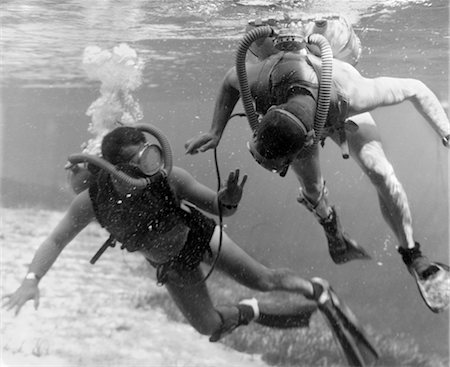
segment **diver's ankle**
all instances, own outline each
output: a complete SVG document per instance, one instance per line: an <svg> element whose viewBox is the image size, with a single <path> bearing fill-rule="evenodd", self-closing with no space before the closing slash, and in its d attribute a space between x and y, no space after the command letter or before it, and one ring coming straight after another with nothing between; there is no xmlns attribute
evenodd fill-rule
<svg viewBox="0 0 450 367"><path fill-rule="evenodd" d="M436 273L440 269L431 262L427 257L423 255L420 249L420 244L416 241L413 248L405 248L399 247L398 251L401 255L403 261L407 267L410 273L414 272L422 279L426 279Z"/></svg>
<svg viewBox="0 0 450 367"><path fill-rule="evenodd" d="M258 320L260 313L258 302L256 298L253 298L249 299L245 299L240 301L237 307L238 307L240 314L240 320L242 317L243 321L244 319L247 325L250 321Z"/></svg>
<svg viewBox="0 0 450 367"><path fill-rule="evenodd" d="M420 248L420 244L417 242L415 242L414 247L410 248L399 247L397 250L402 257L403 262L404 262L407 267L410 267L414 261L415 260L423 256L421 251Z"/></svg>
<svg viewBox="0 0 450 367"><path fill-rule="evenodd" d="M323 304L329 297L327 292L329 287L329 285L327 281L321 278L316 277L311 279L310 278L310 282L312 287L312 293L310 297L306 296L307 299L310 299L315 301L319 304Z"/></svg>
<svg viewBox="0 0 450 367"><path fill-rule="evenodd" d="M319 218L320 221L327 220L333 212L333 211L332 207L327 204L325 205L321 205L316 208L316 213Z"/></svg>

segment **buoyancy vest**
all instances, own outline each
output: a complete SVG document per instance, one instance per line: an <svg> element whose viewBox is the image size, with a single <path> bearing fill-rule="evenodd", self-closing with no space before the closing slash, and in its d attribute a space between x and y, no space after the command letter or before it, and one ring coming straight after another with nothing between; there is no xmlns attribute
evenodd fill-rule
<svg viewBox="0 0 450 367"><path fill-rule="evenodd" d="M162 174L160 179L149 184L145 189L138 192L132 190L128 193L122 195L116 191L110 176L106 171L100 170L89 187L89 192L96 217L100 225L106 229L116 240L122 243L122 247L131 252L139 250L150 250L154 247L170 245L170 238L166 237L184 232L188 233L189 229L186 224L186 212L180 207L179 203L168 182L167 177ZM160 248L159 251L165 250L170 253L171 248ZM185 245L182 243L177 246Z"/></svg>
<svg viewBox="0 0 450 367"><path fill-rule="evenodd" d="M279 52L262 61L264 63L259 73L257 82L256 82L252 91L255 101L256 111L260 114L265 114L271 106L286 103L290 96L297 94L307 94L313 97L316 102L318 100L319 86L319 82L321 74L320 63L320 59L312 55L303 55L298 53L288 52ZM326 127L330 127L341 124L347 116L347 99L344 93L340 89L338 85L333 81L331 95L330 106L327 119Z"/></svg>

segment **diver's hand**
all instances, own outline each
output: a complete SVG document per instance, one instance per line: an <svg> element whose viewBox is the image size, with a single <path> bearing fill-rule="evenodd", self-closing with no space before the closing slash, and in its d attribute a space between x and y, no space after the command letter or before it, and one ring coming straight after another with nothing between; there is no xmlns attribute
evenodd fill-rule
<svg viewBox="0 0 450 367"><path fill-rule="evenodd" d="M221 189L218 194L218 198L221 204L232 207L237 207L242 197L243 189L247 179L247 175L244 175L240 184L239 183L239 176L240 172L237 168L235 172L230 172L228 179L224 188Z"/></svg>
<svg viewBox="0 0 450 367"><path fill-rule="evenodd" d="M25 279L21 285L14 293L5 295L2 297L3 303L2 307L9 311L15 308L15 315L18 315L22 307L26 302L30 300L34 300L34 307L36 311L39 306L39 302L40 294L38 286L38 282L35 280L29 280Z"/></svg>
<svg viewBox="0 0 450 367"><path fill-rule="evenodd" d="M188 140L185 144L186 154L195 154L199 152L204 152L207 150L216 148L219 143L220 137L209 132L199 135L198 137Z"/></svg>

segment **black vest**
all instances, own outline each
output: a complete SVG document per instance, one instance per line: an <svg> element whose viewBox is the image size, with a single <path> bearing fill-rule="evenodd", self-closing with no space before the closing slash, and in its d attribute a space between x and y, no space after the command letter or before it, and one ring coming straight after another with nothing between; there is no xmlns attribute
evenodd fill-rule
<svg viewBox="0 0 450 367"><path fill-rule="evenodd" d="M120 194L115 190L109 174L101 169L88 189L97 220L107 231L129 251L134 251L145 248L153 239L157 240L160 235L166 233L179 224L185 224L186 213L180 208L179 203L168 183L167 177L161 175L160 179L148 185L145 189L138 192L132 190L126 194Z"/></svg>

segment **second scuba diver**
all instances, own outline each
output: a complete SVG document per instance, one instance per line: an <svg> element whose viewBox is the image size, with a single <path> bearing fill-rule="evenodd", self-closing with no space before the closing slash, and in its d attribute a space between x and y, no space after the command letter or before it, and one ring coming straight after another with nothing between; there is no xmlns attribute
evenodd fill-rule
<svg viewBox="0 0 450 367"><path fill-rule="evenodd" d="M419 242L414 239L411 214L406 194L383 150L378 129L369 112L378 107L394 105L409 100L437 133L446 147L450 147L450 124L445 112L434 93L421 81L408 78L379 77L371 79L362 76L353 65L359 60L360 47L352 28L341 44L331 38L332 50L321 31L327 24L326 20L318 20L312 29L288 19L287 24L273 20L249 22L248 32L240 42L236 58L236 66L228 71L219 90L210 130L186 142L186 152L192 154L217 147L236 104L241 97L253 134L249 149L255 160L266 169L285 176L290 166L300 183L299 202L308 208L324 228L332 260L338 265L356 259L370 259L369 255L343 229L335 209L327 200L328 191L323 178L319 158L319 144L329 137L342 148L344 158L352 156L376 188L383 217L393 231L400 245L398 250L408 270L414 277L426 305L435 313L448 308L450 301L450 277L447 265L431 261L422 254ZM248 49L259 59L257 63L245 61ZM330 37L343 34L340 30Z"/></svg>
<svg viewBox="0 0 450 367"><path fill-rule="evenodd" d="M70 241L94 219L112 235L90 262L95 262L106 248L118 241L126 251L139 251L150 264L156 268L158 283L163 284L186 319L199 333L210 336L210 341L215 342L237 327L254 321L263 325L282 328L307 327L311 316L318 308L327 319L340 344L349 364L356 366L371 364L378 358L377 352L368 340L353 314L337 296L325 280L318 278L305 280L288 269L269 269L251 257L222 232L213 219L206 216L200 210L216 215L230 216L237 210L246 180L246 176L240 181L238 169L230 174L225 185L218 193L201 184L182 168L173 167L169 143L158 129L149 125L135 127L123 126L110 131L102 140L102 158L82 154L69 156L69 160L74 166L87 161L90 173L78 172L84 181L73 188L78 193L60 222L37 250L21 285L15 292L6 296L5 307L18 313L25 302L39 299L38 284ZM214 306L205 283L206 277L200 267L201 262L210 264L244 286L263 292L282 291L303 295L309 301L299 304L288 299L280 301L274 294L274 302L246 299L234 305ZM147 142L144 132L154 135L162 147Z"/></svg>

